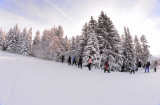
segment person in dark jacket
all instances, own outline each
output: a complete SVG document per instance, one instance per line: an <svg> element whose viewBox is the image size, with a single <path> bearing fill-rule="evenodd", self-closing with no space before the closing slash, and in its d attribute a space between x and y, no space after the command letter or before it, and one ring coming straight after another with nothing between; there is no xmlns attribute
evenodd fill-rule
<svg viewBox="0 0 160 105"><path fill-rule="evenodd" d="M110 73L109 68L108 60L107 62L106 60L104 72L105 74L107 70L109 74Z"/></svg>
<svg viewBox="0 0 160 105"><path fill-rule="evenodd" d="M138 61L137 67L138 65L138 71L141 70L142 70L142 65L141 61Z"/></svg>
<svg viewBox="0 0 160 105"><path fill-rule="evenodd" d="M62 55L62 64L64 61L64 55Z"/></svg>
<svg viewBox="0 0 160 105"><path fill-rule="evenodd" d="M81 68L82 70L82 66L83 58L80 56L78 63L78 69L80 65Z"/></svg>
<svg viewBox="0 0 160 105"><path fill-rule="evenodd" d="M74 65L74 63L77 67L76 60L76 56L74 56L72 60L72 65Z"/></svg>
<svg viewBox="0 0 160 105"><path fill-rule="evenodd" d="M68 60L68 64L71 65L71 57L69 56Z"/></svg>
<svg viewBox="0 0 160 105"><path fill-rule="evenodd" d="M147 69L149 74L149 71L150 63L151 62L147 61L145 72L146 73Z"/></svg>
<svg viewBox="0 0 160 105"><path fill-rule="evenodd" d="M124 63L121 68L121 72L124 72L124 67L125 69Z"/></svg>
<svg viewBox="0 0 160 105"><path fill-rule="evenodd" d="M156 72L157 65L157 61L156 60L153 64L154 68L154 72Z"/></svg>

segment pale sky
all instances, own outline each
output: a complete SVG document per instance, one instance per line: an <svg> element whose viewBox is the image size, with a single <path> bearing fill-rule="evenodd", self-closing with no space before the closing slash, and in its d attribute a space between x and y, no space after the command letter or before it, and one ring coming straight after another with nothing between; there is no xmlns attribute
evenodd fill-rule
<svg viewBox="0 0 160 105"><path fill-rule="evenodd" d="M10 27L11 29L17 22L21 30L25 27L29 28L32 27L34 34L38 29L42 33L44 29L49 29L55 26L62 25L64 29L64 34L70 37L74 35L80 35L82 28L85 23L89 21L90 17L93 16L97 20L99 15L102 10L110 17L117 30L118 30L120 35L123 33L124 26L129 27L130 31L133 36L137 35L139 38L142 34L146 35L148 41L151 48L150 47L151 54L156 55L160 55L159 41L160 41L160 0L0 0L0 28L3 28L3 30L8 31Z"/></svg>

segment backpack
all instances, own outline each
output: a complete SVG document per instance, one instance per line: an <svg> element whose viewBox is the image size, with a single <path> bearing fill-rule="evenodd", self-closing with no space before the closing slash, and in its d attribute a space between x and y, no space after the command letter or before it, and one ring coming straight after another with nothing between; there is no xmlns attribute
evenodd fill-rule
<svg viewBox="0 0 160 105"><path fill-rule="evenodd" d="M109 65L107 61L105 64L106 69L107 68L108 68Z"/></svg>

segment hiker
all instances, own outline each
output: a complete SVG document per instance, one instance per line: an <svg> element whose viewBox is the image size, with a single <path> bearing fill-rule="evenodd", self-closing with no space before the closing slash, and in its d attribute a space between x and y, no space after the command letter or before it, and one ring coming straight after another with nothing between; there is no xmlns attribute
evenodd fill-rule
<svg viewBox="0 0 160 105"><path fill-rule="evenodd" d="M147 61L145 72L146 73L147 69L149 74L149 71L150 63L151 62Z"/></svg>
<svg viewBox="0 0 160 105"><path fill-rule="evenodd" d="M62 64L64 61L64 55L62 55Z"/></svg>
<svg viewBox="0 0 160 105"><path fill-rule="evenodd" d="M121 72L124 72L124 67L125 69L124 63L121 68Z"/></svg>
<svg viewBox="0 0 160 105"><path fill-rule="evenodd" d="M153 64L154 68L154 72L156 72L157 65L157 61L156 60Z"/></svg>
<svg viewBox="0 0 160 105"><path fill-rule="evenodd" d="M132 64L130 74L135 73L136 67L134 64Z"/></svg>
<svg viewBox="0 0 160 105"><path fill-rule="evenodd" d="M91 68L92 60L90 56L89 55L88 66L89 70L91 70Z"/></svg>
<svg viewBox="0 0 160 105"><path fill-rule="evenodd" d="M109 74L110 73L109 68L108 60L107 62L106 60L104 72L105 74L107 70Z"/></svg>
<svg viewBox="0 0 160 105"><path fill-rule="evenodd" d="M83 58L80 56L78 63L78 69L80 66L82 70L82 66Z"/></svg>
<svg viewBox="0 0 160 105"><path fill-rule="evenodd" d="M71 57L69 56L68 60L68 64L71 65Z"/></svg>
<svg viewBox="0 0 160 105"><path fill-rule="evenodd" d="M142 70L142 64L140 60L139 60L137 65L138 67L138 71L141 70Z"/></svg>
<svg viewBox="0 0 160 105"><path fill-rule="evenodd" d="M72 66L75 64L77 67L76 60L76 56L74 56L72 60Z"/></svg>

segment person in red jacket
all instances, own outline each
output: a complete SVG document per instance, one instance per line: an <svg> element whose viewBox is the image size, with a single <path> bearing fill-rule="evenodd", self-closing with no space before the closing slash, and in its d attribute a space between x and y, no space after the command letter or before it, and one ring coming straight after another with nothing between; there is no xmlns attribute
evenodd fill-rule
<svg viewBox="0 0 160 105"><path fill-rule="evenodd" d="M108 72L109 74L110 72L108 67L109 67L108 61L106 61L105 66L104 72L105 74L107 70Z"/></svg>

